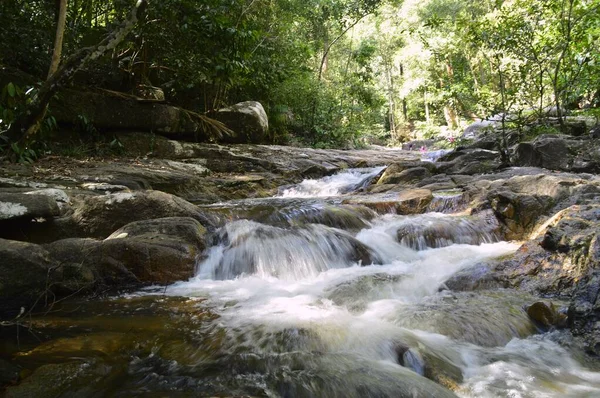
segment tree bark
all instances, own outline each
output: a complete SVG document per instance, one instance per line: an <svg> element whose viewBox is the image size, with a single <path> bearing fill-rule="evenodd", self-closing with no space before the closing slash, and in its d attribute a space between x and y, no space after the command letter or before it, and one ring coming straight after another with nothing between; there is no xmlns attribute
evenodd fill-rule
<svg viewBox="0 0 600 398"><path fill-rule="evenodd" d="M54 46L52 58L51 63L48 74L48 78L54 74L58 69L60 63L62 52L66 20L67 8L67 0L60 0L59 5L57 24Z"/></svg>
<svg viewBox="0 0 600 398"><path fill-rule="evenodd" d="M38 132L34 127L33 131L31 128L37 125L43 116L48 104L52 98L60 89L70 82L77 71L90 61L95 61L108 51L113 50L129 34L143 14L148 4L148 0L137 0L128 19L122 22L114 31L110 33L97 45L81 49L67 59L58 70L49 77L41 86L37 93L23 113L19 115L15 121L10 127L6 135L9 140L13 142L20 141Z"/></svg>

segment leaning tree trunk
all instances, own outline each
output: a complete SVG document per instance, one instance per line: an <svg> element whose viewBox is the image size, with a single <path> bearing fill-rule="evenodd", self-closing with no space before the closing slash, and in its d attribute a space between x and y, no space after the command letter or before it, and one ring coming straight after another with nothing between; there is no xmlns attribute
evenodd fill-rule
<svg viewBox="0 0 600 398"><path fill-rule="evenodd" d="M55 39L52 59L48 74L48 80L58 69L60 63L62 52L66 20L67 8L67 0L60 0Z"/></svg>
<svg viewBox="0 0 600 398"><path fill-rule="evenodd" d="M8 139L14 142L25 139L37 132L35 128L43 117L48 104L57 91L71 81L76 72L89 62L96 60L108 51L112 50L121 42L122 42L135 26L145 10L148 4L148 0L137 0L128 19L124 21L113 31L109 34L97 45L81 49L67 59L58 70L49 77L42 85L24 112L20 114L8 130L6 135Z"/></svg>

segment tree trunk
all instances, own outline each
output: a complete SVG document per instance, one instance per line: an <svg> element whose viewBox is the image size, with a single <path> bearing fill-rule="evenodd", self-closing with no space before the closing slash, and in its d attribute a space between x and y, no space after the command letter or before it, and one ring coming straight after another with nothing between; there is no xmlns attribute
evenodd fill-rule
<svg viewBox="0 0 600 398"><path fill-rule="evenodd" d="M430 113L427 95L427 89L424 89L424 98L425 116L427 124L431 123L430 122Z"/></svg>
<svg viewBox="0 0 600 398"><path fill-rule="evenodd" d="M147 0L137 0L135 5L132 10L129 18L121 23L114 31L110 33L99 43L95 46L84 48L78 51L66 60L58 70L54 73L44 82L23 113L20 114L8 130L6 135L10 141L14 142L25 139L38 132L35 128L43 116L49 102L59 89L63 87L70 82L77 71L90 61L95 61L108 51L113 50L131 31L141 17L147 6Z"/></svg>
<svg viewBox="0 0 600 398"><path fill-rule="evenodd" d="M61 59L63 44L66 20L67 8L67 0L60 0L59 7L57 23L55 39L53 53L51 63L48 74L48 78L54 74L58 69Z"/></svg>
<svg viewBox="0 0 600 398"><path fill-rule="evenodd" d="M335 39L330 42L325 44L324 51L320 64L318 76L318 80L321 81L324 73L324 69L326 69L327 62L329 53L333 45L339 41L346 33L360 22L364 18L370 14L366 14L361 16L340 33Z"/></svg>

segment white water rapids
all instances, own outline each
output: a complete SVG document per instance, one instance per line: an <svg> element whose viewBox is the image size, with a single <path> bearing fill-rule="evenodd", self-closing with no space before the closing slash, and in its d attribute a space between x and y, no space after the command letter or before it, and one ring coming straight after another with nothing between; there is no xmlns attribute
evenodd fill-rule
<svg viewBox="0 0 600 398"><path fill-rule="evenodd" d="M169 286L165 291L168 295L209 298L205 303L220 315L219 324L226 330L233 354L242 348L244 353L234 357L251 369L248 377L263 380L259 374L274 373L287 386L285 391L264 388L270 396L373 396L440 397L453 395L422 376L439 381L454 377L455 394L464 397L600 397L600 374L585 369L559 341L561 333L538 334L522 308L536 299L517 292L497 288L472 292L453 292L443 288L446 280L457 273L481 269L498 257L512 254L519 244L499 241L494 220L451 214L432 213L410 216L388 214L364 221L365 228L352 232L316 223L288 226L275 226L247 220L234 221L221 228L215 245L207 251L195 278ZM282 192L281 197L315 197L339 195L355 190L383 169L352 170L319 180L310 180Z"/></svg>

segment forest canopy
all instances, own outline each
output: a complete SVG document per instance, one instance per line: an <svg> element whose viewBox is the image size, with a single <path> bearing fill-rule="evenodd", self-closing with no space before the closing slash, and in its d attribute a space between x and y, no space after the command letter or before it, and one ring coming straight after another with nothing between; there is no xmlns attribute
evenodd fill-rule
<svg viewBox="0 0 600 398"><path fill-rule="evenodd" d="M275 143L292 139L314 146L360 145L366 136L401 142L416 132L425 133L457 132L474 120L499 114L542 115L550 108L561 114L571 110L598 107L600 100L600 0L512 0L508 1L422 0L165 0L149 2L144 17L119 45L77 73L74 84L127 92L139 86L161 87L168 101L203 114L240 101L258 100L266 107ZM0 64L21 70L41 80L45 79L51 61L60 0L5 0L0 3ZM133 0L68 0L63 55L68 55L99 42L129 15ZM5 87L3 97L4 110L11 93ZM10 114L5 113L0 124L9 122Z"/></svg>

